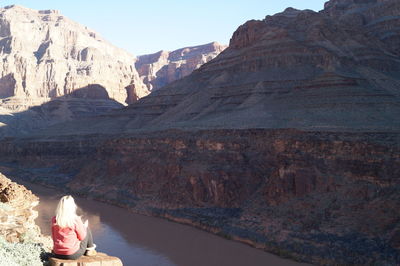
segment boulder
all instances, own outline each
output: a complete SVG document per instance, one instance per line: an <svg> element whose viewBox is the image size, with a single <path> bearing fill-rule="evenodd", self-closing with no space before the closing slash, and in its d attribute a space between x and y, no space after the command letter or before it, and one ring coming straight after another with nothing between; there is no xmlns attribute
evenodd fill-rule
<svg viewBox="0 0 400 266"><path fill-rule="evenodd" d="M50 258L49 261L51 266L121 266L123 265L120 259L116 257L108 256L107 254L103 253L97 253L97 255L93 256L83 256L77 260L66 260L54 258Z"/></svg>

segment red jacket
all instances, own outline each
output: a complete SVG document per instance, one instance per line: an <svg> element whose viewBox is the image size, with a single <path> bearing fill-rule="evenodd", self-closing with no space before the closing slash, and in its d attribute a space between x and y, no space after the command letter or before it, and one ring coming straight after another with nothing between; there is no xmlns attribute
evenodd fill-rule
<svg viewBox="0 0 400 266"><path fill-rule="evenodd" d="M56 224L56 217L52 217L52 230L53 248L53 252L60 255L71 255L77 252L80 246L80 242L86 237L86 229L82 222L81 218L79 217L76 218L73 228L68 227L62 228Z"/></svg>

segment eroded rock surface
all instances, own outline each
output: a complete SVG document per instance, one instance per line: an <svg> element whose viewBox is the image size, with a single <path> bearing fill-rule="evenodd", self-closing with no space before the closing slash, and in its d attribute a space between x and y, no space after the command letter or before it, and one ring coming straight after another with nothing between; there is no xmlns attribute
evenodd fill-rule
<svg viewBox="0 0 400 266"><path fill-rule="evenodd" d="M142 80L150 91L156 90L174 81L182 78L188 75L201 66L214 58L228 47L215 42L207 44L192 47L188 47L176 50L172 52L166 51L160 51L153 54L143 55L138 57L135 65Z"/></svg>
<svg viewBox="0 0 400 266"><path fill-rule="evenodd" d="M42 241L43 239L40 233L40 229L34 222L38 214L33 208L39 203L39 199L23 186L13 182L0 173L0 235L10 242L22 242L27 238Z"/></svg>
<svg viewBox="0 0 400 266"><path fill-rule="evenodd" d="M376 1L341 1L331 0L321 12L295 10L291 8L261 21L248 21L233 34L229 48L188 76L153 93L124 109L99 117L55 125L28 138L2 140L0 147L0 161L7 166L10 174L17 173L28 180L69 189L148 214L159 216L185 223L280 254L316 264L331 265L364 265L373 264L396 265L400 261L399 194L400 70L398 28L400 2L396 0Z"/></svg>
<svg viewBox="0 0 400 266"><path fill-rule="evenodd" d="M318 12L290 8L273 16L267 16L264 20L247 22L236 30L231 39L230 46L215 58L188 76L152 93L138 102L102 120L91 120L83 123L89 127L81 127L79 123L52 129L42 133L51 135L70 134L96 134L101 127L103 133L116 134L120 132L159 130L174 128L188 129L233 128L295 128L303 130L327 131L400 131L400 58L398 52L400 45L400 18L399 14L400 2L395 0L377 1L343 1L353 7L347 11L336 6L336 1L328 2L325 10Z"/></svg>
<svg viewBox="0 0 400 266"><path fill-rule="evenodd" d="M399 232L400 214L397 210L400 199L399 182L400 154L398 133L366 133L306 132L294 130L278 130L250 129L244 130L168 131L126 136L114 136L108 137L91 135L86 138L80 136L34 141L30 139L3 141L0 147L0 161L7 166L9 175L14 174L32 182L43 183L83 194L149 215L158 216L195 226L220 235L241 241L278 254L317 264L331 265L344 264L370 264L376 262L393 265L400 259Z"/></svg>
<svg viewBox="0 0 400 266"><path fill-rule="evenodd" d="M141 81L134 66L135 57L121 49L115 47L103 39L96 33L53 10L45 10L39 11L15 5L0 9L0 137L9 136L24 136L29 134L34 130L46 127L53 124L94 115L100 115L114 109L120 108L127 102L132 102L146 95L149 91Z"/></svg>
<svg viewBox="0 0 400 266"><path fill-rule="evenodd" d="M126 87L130 86L131 90L139 97L145 96L149 92L141 82L134 66L135 57L121 49L115 47L103 39L95 32L65 17L57 11L51 10L43 10L39 11L14 5L0 9L0 55L2 59L0 65L0 98L6 98L10 97L28 99L27 103L33 99L48 101L48 99L68 95L79 89L95 84L99 84L105 88L110 98L121 103L125 103L128 93Z"/></svg>

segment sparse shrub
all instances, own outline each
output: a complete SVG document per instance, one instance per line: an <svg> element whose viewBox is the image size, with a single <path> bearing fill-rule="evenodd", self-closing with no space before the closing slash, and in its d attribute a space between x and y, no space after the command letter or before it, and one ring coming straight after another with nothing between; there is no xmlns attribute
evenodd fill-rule
<svg viewBox="0 0 400 266"><path fill-rule="evenodd" d="M38 240L40 236L38 231L32 228L31 228L26 231L26 232L22 234L20 238L22 243L34 243Z"/></svg>
<svg viewBox="0 0 400 266"><path fill-rule="evenodd" d="M26 242L24 243L10 243L5 240L1 235L0 238L0 266L42 266L45 264L41 260L41 255L46 251L42 248L40 244Z"/></svg>

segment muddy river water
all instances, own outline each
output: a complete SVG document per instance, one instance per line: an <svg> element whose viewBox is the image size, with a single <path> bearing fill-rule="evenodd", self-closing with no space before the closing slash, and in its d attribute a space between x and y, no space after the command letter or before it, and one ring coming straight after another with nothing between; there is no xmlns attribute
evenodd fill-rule
<svg viewBox="0 0 400 266"><path fill-rule="evenodd" d="M272 265L277 266L306 265L287 260L240 243L228 240L188 226L167 221L162 219L138 215L121 208L85 198L75 197L76 202L85 219L88 219L91 228L99 251L121 258L124 265L159 266L170 266L174 265L183 266L260 266ZM23 183L27 188L32 190L41 199L38 208L39 216L36 220L44 234L50 235L50 220L53 215L58 201L63 194L58 191L40 186L27 183Z"/></svg>

